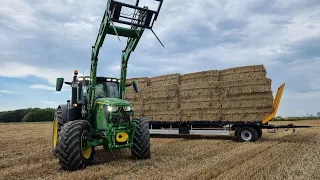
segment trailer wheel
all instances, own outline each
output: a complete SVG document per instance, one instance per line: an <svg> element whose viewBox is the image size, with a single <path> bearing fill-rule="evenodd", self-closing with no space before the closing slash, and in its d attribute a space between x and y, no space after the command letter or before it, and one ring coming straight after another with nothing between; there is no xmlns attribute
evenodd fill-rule
<svg viewBox="0 0 320 180"><path fill-rule="evenodd" d="M261 138L262 137L262 133L263 133L261 128L259 128L257 132L258 132L258 138Z"/></svg>
<svg viewBox="0 0 320 180"><path fill-rule="evenodd" d="M150 147L150 141L149 126L149 122L147 119L139 118L140 119L136 119L136 128L135 133L133 139L133 145L131 149L132 155L134 158L139 159L149 159L151 158Z"/></svg>
<svg viewBox="0 0 320 180"><path fill-rule="evenodd" d="M247 142L256 141L258 138L258 133L256 129L252 127L244 126L246 127L240 127L236 132L236 134L238 141L243 142Z"/></svg>

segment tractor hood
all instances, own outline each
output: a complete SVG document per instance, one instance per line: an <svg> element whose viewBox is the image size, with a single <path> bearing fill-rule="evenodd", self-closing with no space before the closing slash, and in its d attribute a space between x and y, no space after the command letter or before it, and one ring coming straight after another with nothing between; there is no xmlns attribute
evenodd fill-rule
<svg viewBox="0 0 320 180"><path fill-rule="evenodd" d="M117 107L124 106L128 106L131 104L126 100L115 98L100 98L96 100L96 103L99 104L103 104L111 106L119 106Z"/></svg>

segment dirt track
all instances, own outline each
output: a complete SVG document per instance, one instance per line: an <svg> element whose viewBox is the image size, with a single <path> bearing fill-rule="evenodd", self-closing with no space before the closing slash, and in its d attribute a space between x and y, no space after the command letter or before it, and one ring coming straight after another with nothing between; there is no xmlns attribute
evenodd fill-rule
<svg viewBox="0 0 320 180"><path fill-rule="evenodd" d="M295 124L305 125L308 124L316 127L309 129L298 129L293 135L291 131L280 131L275 134L268 134L265 130L262 139L257 142L251 143L238 143L233 141L233 137L218 137L202 139L170 138L166 139L162 138L151 138L152 152L152 159L147 161L135 161L130 158L130 154L128 150L119 150L112 152L104 152L101 149L96 151L96 161L94 165L84 170L75 172L64 172L60 170L57 160L50 154L52 128L51 123L5 124L0 124L0 179L35 179L39 178L52 179L320 179L320 120L315 120L311 121L305 121L293 122ZM275 122L272 124L287 124L291 122Z"/></svg>

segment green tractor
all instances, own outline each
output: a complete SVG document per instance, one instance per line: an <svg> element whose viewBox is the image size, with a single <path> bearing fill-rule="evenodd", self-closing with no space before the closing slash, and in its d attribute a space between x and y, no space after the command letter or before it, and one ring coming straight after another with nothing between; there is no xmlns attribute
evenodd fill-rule
<svg viewBox="0 0 320 180"><path fill-rule="evenodd" d="M125 93L126 87L132 86L136 93L140 92L137 81L130 82L126 82L127 66L130 55L135 49L145 29L150 29L153 33L152 28L155 20L156 21L162 5L162 0L154 0L158 2L158 10L151 10L146 7L139 7L139 0L133 5L127 4L112 0L108 0L106 8L95 44L92 49L90 76L78 76L78 71L75 70L72 82L65 82L63 78L57 78L56 86L56 90L61 91L63 84L70 85L72 93L71 100L68 100L66 104L59 105L56 111L53 126L53 154L59 159L59 163L64 170L78 170L92 164L96 146L103 146L104 150L111 149L130 148L134 158L139 159L151 159L150 146L149 123L147 119L142 118L134 119L134 108L125 98ZM121 62L121 74L120 78L103 77L97 77L97 64L99 51L107 34L120 36L127 38L127 47L122 51ZM133 12L130 17L121 11L125 8ZM129 26L130 27L116 26L115 23Z"/></svg>

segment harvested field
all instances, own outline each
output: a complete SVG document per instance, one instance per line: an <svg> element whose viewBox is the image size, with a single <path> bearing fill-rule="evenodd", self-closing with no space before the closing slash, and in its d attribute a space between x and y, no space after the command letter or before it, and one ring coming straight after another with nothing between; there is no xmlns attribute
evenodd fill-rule
<svg viewBox="0 0 320 180"><path fill-rule="evenodd" d="M311 125L315 127L304 129L297 129L295 133L288 131L281 130L276 133L268 134L265 130L261 140L253 143L240 143L233 141L233 137L216 136L198 139L186 138L151 138L151 144L152 160L138 161L131 159L129 150L118 150L105 152L100 148L96 148L96 160L93 166L81 171L71 172L67 172L61 171L57 161L50 153L51 145L52 123L44 123L6 124L0 124L0 179L149 179L243 179L253 180L260 179L298 179L311 180L320 179L320 120L313 120L309 121L285 122L272 122L272 124L286 124L293 123L299 125Z"/></svg>

